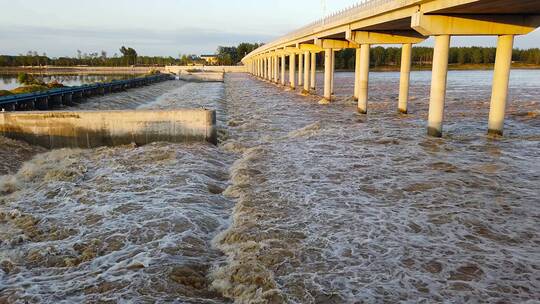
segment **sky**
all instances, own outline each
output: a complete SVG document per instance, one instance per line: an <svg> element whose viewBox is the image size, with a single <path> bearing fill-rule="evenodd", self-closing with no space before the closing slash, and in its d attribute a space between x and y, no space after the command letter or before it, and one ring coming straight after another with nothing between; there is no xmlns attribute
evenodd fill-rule
<svg viewBox="0 0 540 304"><path fill-rule="evenodd" d="M94 0L90 1L72 0L0 0L3 15L0 19L0 54L15 55L31 50L46 54L52 57L67 56L75 56L78 50L88 53L106 51L110 55L119 53L118 49L123 45L135 48L142 55L171 56L176 57L180 54L213 54L219 45L236 45L241 42L267 42L316 20L327 14L355 4L357 0ZM452 46L496 46L496 37L453 37ZM516 38L516 48L540 47L540 30L531 34ZM431 39L422 44L429 46L433 45Z"/></svg>

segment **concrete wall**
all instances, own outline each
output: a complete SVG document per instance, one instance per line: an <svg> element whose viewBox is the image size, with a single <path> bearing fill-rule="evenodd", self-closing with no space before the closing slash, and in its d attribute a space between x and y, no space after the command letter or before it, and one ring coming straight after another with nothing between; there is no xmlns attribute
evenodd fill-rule
<svg viewBox="0 0 540 304"><path fill-rule="evenodd" d="M206 72L212 72L235 73L240 73L247 72L247 67L242 65L242 66L165 66L165 72L173 73L178 75L182 72L185 72L189 70L200 70Z"/></svg>
<svg viewBox="0 0 540 304"><path fill-rule="evenodd" d="M17 139L48 148L61 148L66 147L91 148L101 146L113 146L134 143L141 145L159 141L177 142L206 141L217 144L216 119L215 111L200 109L181 109L161 111L152 110L148 111L92 111L70 112L18 112L0 114L0 134L10 138Z"/></svg>
<svg viewBox="0 0 540 304"><path fill-rule="evenodd" d="M178 76L180 80L192 82L223 82L224 80L224 73L222 72L200 72L192 73L181 71L180 70L180 74Z"/></svg>

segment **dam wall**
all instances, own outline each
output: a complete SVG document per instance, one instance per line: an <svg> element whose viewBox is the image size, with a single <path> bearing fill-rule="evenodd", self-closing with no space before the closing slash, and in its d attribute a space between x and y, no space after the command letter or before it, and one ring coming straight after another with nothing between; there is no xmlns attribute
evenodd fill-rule
<svg viewBox="0 0 540 304"><path fill-rule="evenodd" d="M222 72L196 72L194 73L181 71L178 76L180 80L191 82L224 82L224 73Z"/></svg>
<svg viewBox="0 0 540 304"><path fill-rule="evenodd" d="M178 75L182 73L193 71L204 72L210 72L233 73L243 73L248 71L246 66L242 65L240 66L165 66L164 72L171 73Z"/></svg>
<svg viewBox="0 0 540 304"><path fill-rule="evenodd" d="M195 109L180 109L176 110L83 111L25 112L6 112L0 114L0 135L19 140L51 149L58 148L92 148L102 146L113 146L129 144L143 145L160 141L177 143L182 142L201 142L206 141L217 145L216 116L215 110Z"/></svg>

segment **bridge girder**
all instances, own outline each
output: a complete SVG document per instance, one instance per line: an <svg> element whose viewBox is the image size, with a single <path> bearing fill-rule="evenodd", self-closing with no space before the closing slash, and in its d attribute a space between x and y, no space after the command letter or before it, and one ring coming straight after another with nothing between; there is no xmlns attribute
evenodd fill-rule
<svg viewBox="0 0 540 304"><path fill-rule="evenodd" d="M410 43L414 44L419 43L423 41L428 38L417 34L415 35L410 32L405 32L397 34L382 33L378 32L361 31L357 31L347 30L346 33L346 39L351 42L358 44L403 44Z"/></svg>
<svg viewBox="0 0 540 304"><path fill-rule="evenodd" d="M531 32L540 25L540 15L521 15L521 16L507 15L427 15L421 12L417 12L412 16L411 27L422 35L428 36L445 35L464 36L471 35L475 36L504 35L523 35Z"/></svg>

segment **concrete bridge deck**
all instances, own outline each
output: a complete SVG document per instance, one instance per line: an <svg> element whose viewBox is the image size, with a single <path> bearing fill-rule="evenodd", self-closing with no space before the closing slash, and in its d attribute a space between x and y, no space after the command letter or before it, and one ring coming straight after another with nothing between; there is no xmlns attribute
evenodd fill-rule
<svg viewBox="0 0 540 304"><path fill-rule="evenodd" d="M372 44L402 44L401 77L398 111L407 113L407 107L412 45L423 41L431 36L435 37L432 84L428 122L428 135L442 137L442 127L446 89L446 79L448 68L448 53L452 36L498 36L497 54L488 129L488 133L494 135L503 135L503 130L513 43L516 35L528 34L540 25L540 1L531 0L370 0L312 23L263 46L244 57L242 61L247 67L249 72L261 78L295 89L297 85L303 87L304 95L315 90L316 53L324 52L325 79L324 84L324 98L320 103L331 103L333 94L335 51L347 48L356 48L356 68L354 97L358 102L358 112L367 114L369 73L369 49ZM285 70L289 66L289 83L285 83Z"/></svg>

